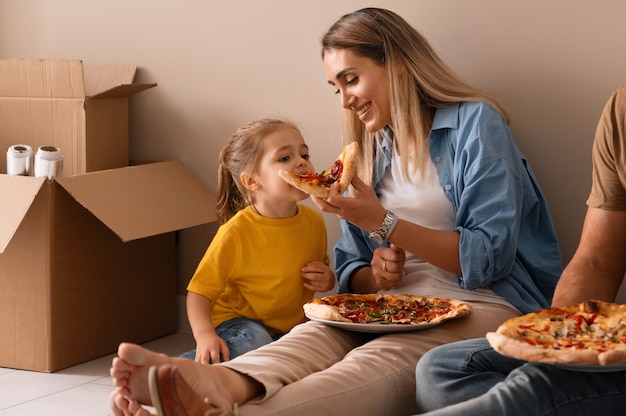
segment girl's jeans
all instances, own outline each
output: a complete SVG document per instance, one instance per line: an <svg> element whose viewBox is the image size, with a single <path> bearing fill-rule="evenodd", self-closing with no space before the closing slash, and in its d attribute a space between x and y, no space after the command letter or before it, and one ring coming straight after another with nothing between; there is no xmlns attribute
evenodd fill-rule
<svg viewBox="0 0 626 416"><path fill-rule="evenodd" d="M257 320L240 317L232 319L221 324L216 330L217 335L225 341L230 351L230 360L249 351L256 349L273 341L279 338L282 334L272 337L262 322ZM181 357L195 360L196 350L191 350L181 355Z"/></svg>

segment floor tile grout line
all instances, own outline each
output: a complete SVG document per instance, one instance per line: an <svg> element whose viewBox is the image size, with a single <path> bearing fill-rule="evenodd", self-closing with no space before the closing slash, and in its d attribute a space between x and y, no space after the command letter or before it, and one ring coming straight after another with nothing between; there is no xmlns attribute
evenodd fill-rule
<svg viewBox="0 0 626 416"><path fill-rule="evenodd" d="M65 392L91 383L91 381L81 383L73 386L62 389L30 399L4 408L0 408L0 411L2 411L24 405L35 401L53 396L57 394Z"/></svg>

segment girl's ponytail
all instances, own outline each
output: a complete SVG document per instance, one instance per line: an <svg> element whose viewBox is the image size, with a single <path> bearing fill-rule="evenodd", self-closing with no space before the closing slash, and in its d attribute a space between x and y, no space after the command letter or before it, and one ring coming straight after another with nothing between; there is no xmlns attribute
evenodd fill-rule
<svg viewBox="0 0 626 416"><path fill-rule="evenodd" d="M231 146L227 146L220 151L219 161L218 176L217 199L216 212L219 224L223 224L226 222L240 210L244 208L249 204L245 196L241 191L238 186L239 181L235 181L229 168L231 156L229 152Z"/></svg>

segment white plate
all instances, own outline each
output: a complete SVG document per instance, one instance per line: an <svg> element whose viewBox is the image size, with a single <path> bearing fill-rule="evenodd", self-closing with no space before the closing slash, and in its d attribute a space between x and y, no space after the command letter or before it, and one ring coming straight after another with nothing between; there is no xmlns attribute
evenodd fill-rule
<svg viewBox="0 0 626 416"><path fill-rule="evenodd" d="M608 365L604 366L600 365L584 364L551 364L562 369L573 371L584 372L609 372L626 371L626 363L618 363L620 364Z"/></svg>
<svg viewBox="0 0 626 416"><path fill-rule="evenodd" d="M435 323L403 324L366 323L359 323L335 321L328 320L311 317L307 315L310 320L322 323L331 326L347 330L358 332L381 333L391 333L415 331L432 327L441 324L441 322Z"/></svg>

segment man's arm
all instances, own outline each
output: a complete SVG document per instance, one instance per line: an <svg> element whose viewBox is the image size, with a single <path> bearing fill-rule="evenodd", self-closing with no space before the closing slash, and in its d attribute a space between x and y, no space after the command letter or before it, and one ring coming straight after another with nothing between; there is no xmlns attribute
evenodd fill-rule
<svg viewBox="0 0 626 416"><path fill-rule="evenodd" d="M588 299L593 299L613 302L626 272L626 211L612 211L595 208L588 208L585 219L579 245L572 259L565 269L557 285L551 306L558 307L573 305Z"/></svg>

